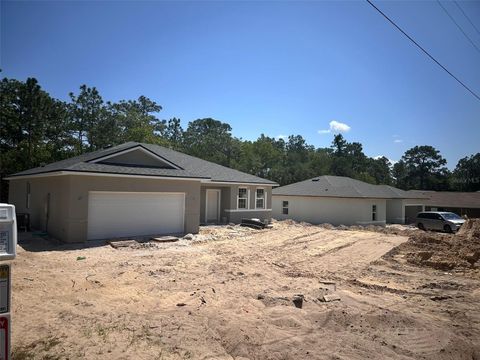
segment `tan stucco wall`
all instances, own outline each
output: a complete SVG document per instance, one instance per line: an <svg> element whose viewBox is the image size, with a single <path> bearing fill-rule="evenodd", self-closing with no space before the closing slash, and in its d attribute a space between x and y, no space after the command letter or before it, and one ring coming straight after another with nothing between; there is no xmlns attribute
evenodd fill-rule
<svg viewBox="0 0 480 360"><path fill-rule="evenodd" d="M242 219L248 219L255 218L260 220L264 222L266 221L268 222L271 220L272 216L272 210L268 211L262 210L263 211L251 210L247 210L249 211L244 211L236 212L238 211L229 212L228 215L228 221L234 223L240 223Z"/></svg>
<svg viewBox="0 0 480 360"><path fill-rule="evenodd" d="M30 214L31 227L38 230L45 231L57 239L64 239L68 238L68 221L69 211L68 194L70 185L66 176L55 176L54 177L10 180L9 189L9 202L15 205L17 213L26 213ZM30 183L30 207L27 209L27 183ZM50 204L49 208L48 225L47 222L47 199L50 192Z"/></svg>
<svg viewBox="0 0 480 360"><path fill-rule="evenodd" d="M227 211L237 209L237 195L239 185L219 184L200 185L200 181L190 180L175 180L128 178L100 176L64 175L57 176L10 180L9 201L15 205L18 212L26 212L30 214L32 227L41 230L46 230L54 237L66 242L82 242L87 239L88 221L88 191L160 192L185 192L185 233L198 233L199 224L204 222L206 189L221 189L221 220L238 223L243 218L259 218L263 220L270 220L272 211L258 211L254 209L255 203L255 191L257 187L264 187L267 198L266 208L271 210L272 204L271 186L251 185L247 186L250 191L249 209L240 211ZM46 226L45 206L48 192L50 195L50 215L47 230ZM30 181L31 191L31 204L30 209L26 209L26 185Z"/></svg>
<svg viewBox="0 0 480 360"><path fill-rule="evenodd" d="M256 185L231 185L230 203L231 205L230 211L226 211L226 214L228 222L236 223L240 223L243 218L257 218L263 221L270 221L272 214L271 208L272 208L272 186ZM249 209L242 209L238 212L237 206L237 202L238 188L240 187L249 189L249 196L248 205ZM257 188L262 188L265 190L266 198L266 205L265 209L255 209L255 194Z"/></svg>
<svg viewBox="0 0 480 360"><path fill-rule="evenodd" d="M273 198L273 217L280 220L289 219L308 222L313 224L328 223L335 225L361 225L372 224L372 205L377 204L377 220L374 224L383 225L386 221L386 199L380 199L333 198L323 197L315 197L283 196L275 195ZM289 201L289 215L282 215L282 201Z"/></svg>
<svg viewBox="0 0 480 360"><path fill-rule="evenodd" d="M258 218L264 220L271 220L271 211L264 211L271 208L272 200L272 186L254 185L239 185L235 184L229 185L208 185L202 185L201 189L200 218L200 222L204 224L205 218L205 209L206 189L221 189L221 221L225 219L227 222L240 223L242 218ZM242 209L241 211L237 211L237 196L239 187L245 187L250 190L248 203L249 209ZM255 205L255 192L257 188L262 188L265 190L266 198L266 210L258 210L254 209Z"/></svg>
<svg viewBox="0 0 480 360"><path fill-rule="evenodd" d="M261 188L265 189L265 193L267 198L266 205L266 209L271 209L272 203L272 186L254 185L231 185L231 192L230 197L231 209L237 209L237 202L238 188L240 187L249 189L249 198L248 205L249 209L254 210L255 206L255 192L257 188Z"/></svg>
<svg viewBox="0 0 480 360"><path fill-rule="evenodd" d="M85 176L69 176L71 187L69 202L71 207L69 221L69 241L77 242L85 240L87 236L88 202L88 191L114 191L137 192L185 192L185 233L197 233L199 228L200 181L179 180L175 180L128 178Z"/></svg>
<svg viewBox="0 0 480 360"><path fill-rule="evenodd" d="M82 242L87 239L88 219L88 191L114 191L137 192L185 192L185 233L197 233L199 228L200 210L200 181L127 178L120 178L116 177L68 175L30 179L31 189L31 209L25 209L26 197L26 180L10 180L10 186L9 201L16 205L17 212L30 212L32 226L38 229L45 230L45 200L49 191L51 195L50 206L50 218L48 228L48 232L55 237L66 242Z"/></svg>
<svg viewBox="0 0 480 360"><path fill-rule="evenodd" d="M205 223L206 198L206 190L209 189L221 190L220 200L221 206L220 217L220 221L228 218L225 210L230 209L231 205L230 204L231 198L230 194L231 190L229 185L202 185L201 188L200 212L200 223Z"/></svg>

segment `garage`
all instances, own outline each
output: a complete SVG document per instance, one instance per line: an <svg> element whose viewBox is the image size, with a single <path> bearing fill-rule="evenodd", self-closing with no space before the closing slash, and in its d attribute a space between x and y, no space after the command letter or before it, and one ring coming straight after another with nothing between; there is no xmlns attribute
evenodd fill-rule
<svg viewBox="0 0 480 360"><path fill-rule="evenodd" d="M88 202L88 240L145 235L184 233L185 198L185 193L145 192L121 192L99 191L90 191Z"/></svg>
<svg viewBox="0 0 480 360"><path fill-rule="evenodd" d="M410 224L414 223L416 219L416 215L420 212L422 212L423 206L421 205L406 205L405 208L405 224Z"/></svg>

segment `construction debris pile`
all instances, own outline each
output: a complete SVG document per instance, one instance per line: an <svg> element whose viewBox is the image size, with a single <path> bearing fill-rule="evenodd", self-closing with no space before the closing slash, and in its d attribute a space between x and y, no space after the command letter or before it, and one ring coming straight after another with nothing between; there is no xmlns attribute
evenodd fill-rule
<svg viewBox="0 0 480 360"><path fill-rule="evenodd" d="M460 270L471 269L476 271L480 271L480 219L469 219L456 234L446 234L442 233L418 231L410 236L408 241L398 246L385 255L384 258L394 259L400 261L405 261L410 264L444 270L451 270L456 269Z"/></svg>
<svg viewBox="0 0 480 360"><path fill-rule="evenodd" d="M323 223L318 225L314 225L306 222L297 222L288 218L287 220L278 221L272 220L272 223L281 223L289 226L306 227L313 226L328 230L353 231L366 231L382 233L382 234L395 235L409 236L419 231L415 226L411 225L388 225L384 226L374 225L353 225L349 226L345 225L341 225L335 226L331 224L327 223Z"/></svg>

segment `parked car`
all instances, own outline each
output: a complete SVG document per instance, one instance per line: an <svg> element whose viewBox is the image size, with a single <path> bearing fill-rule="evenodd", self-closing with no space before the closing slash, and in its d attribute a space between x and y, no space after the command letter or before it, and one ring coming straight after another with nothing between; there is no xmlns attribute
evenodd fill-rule
<svg viewBox="0 0 480 360"><path fill-rule="evenodd" d="M427 212L422 212L417 214L416 221L416 225L419 229L426 230L436 230L448 232L454 232L458 230L466 220L454 213L448 212L429 211Z"/></svg>

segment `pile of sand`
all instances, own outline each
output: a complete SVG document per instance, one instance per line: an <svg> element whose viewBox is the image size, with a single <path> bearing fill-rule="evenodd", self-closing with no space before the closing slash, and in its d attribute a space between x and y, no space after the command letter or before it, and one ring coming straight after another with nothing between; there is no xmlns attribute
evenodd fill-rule
<svg viewBox="0 0 480 360"><path fill-rule="evenodd" d="M476 238L479 242L480 240L480 219L470 219L465 222L457 233L457 235L469 237L467 238Z"/></svg>
<svg viewBox="0 0 480 360"><path fill-rule="evenodd" d="M409 236L409 240L393 249L383 257L385 258L404 258L408 263L420 266L430 267L441 270L464 269L480 269L480 219L471 219L466 222L457 234L448 234L429 232L416 232Z"/></svg>

